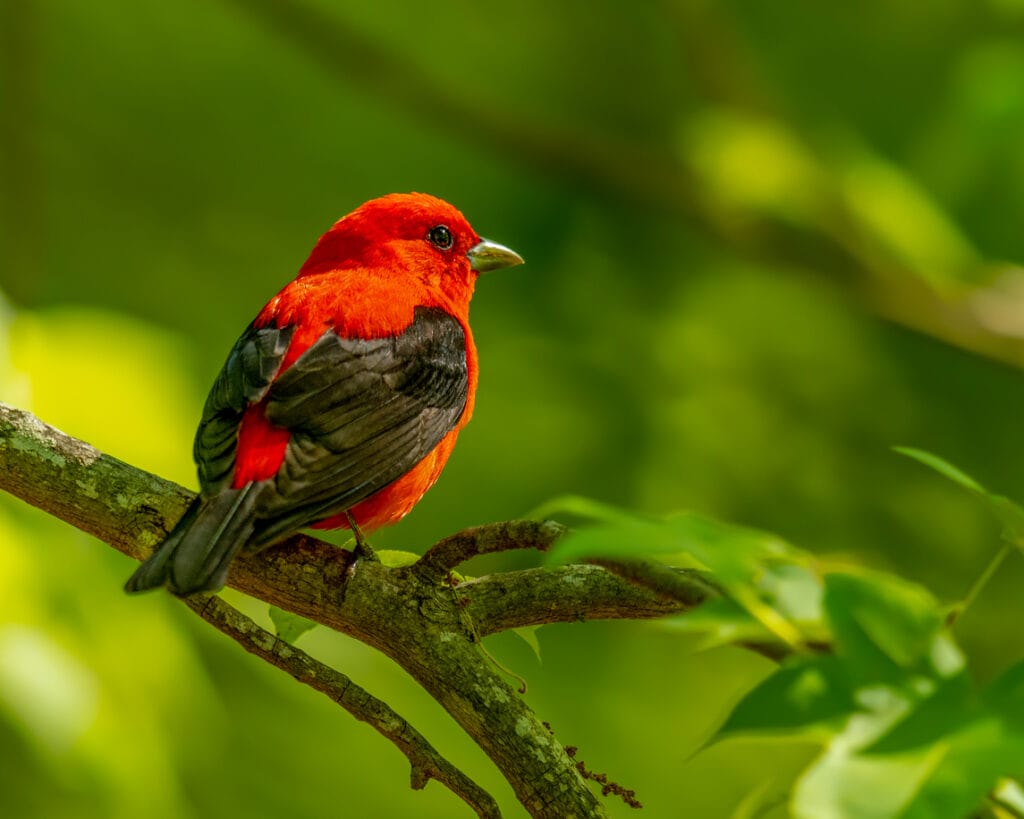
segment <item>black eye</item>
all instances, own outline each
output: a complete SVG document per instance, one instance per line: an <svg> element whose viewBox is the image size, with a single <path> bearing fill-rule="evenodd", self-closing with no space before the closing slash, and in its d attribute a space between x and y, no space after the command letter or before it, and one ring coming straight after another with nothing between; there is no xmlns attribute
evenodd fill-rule
<svg viewBox="0 0 1024 819"><path fill-rule="evenodd" d="M444 225L437 225L428 231L428 240L439 249L444 250L450 249L454 243L454 238L448 227Z"/></svg>

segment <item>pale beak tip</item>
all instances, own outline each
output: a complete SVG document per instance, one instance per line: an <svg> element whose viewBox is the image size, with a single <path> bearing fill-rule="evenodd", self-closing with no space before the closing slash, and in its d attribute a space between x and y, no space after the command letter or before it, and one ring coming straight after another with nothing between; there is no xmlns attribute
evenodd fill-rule
<svg viewBox="0 0 1024 819"><path fill-rule="evenodd" d="M518 253L498 243L487 240L482 240L467 252L467 256L470 260L472 269L478 273L482 273L523 264L524 260Z"/></svg>

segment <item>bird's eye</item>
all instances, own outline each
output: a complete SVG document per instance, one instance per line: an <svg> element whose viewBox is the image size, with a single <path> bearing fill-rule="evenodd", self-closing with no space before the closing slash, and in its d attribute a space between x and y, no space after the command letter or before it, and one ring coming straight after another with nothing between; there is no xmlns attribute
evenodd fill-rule
<svg viewBox="0 0 1024 819"><path fill-rule="evenodd" d="M433 245L442 250L449 250L454 244L454 236L446 225L437 225L428 231L428 239Z"/></svg>

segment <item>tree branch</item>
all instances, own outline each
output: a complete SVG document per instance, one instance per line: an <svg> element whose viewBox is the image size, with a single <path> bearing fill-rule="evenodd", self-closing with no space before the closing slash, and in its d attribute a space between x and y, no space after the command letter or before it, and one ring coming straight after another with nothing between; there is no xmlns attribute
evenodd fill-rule
<svg viewBox="0 0 1024 819"><path fill-rule="evenodd" d="M567 531L566 527L554 521L539 522L522 520L515 520L502 523L474 527L466 529L443 539L429 549L414 565L423 576L436 582L444 581L450 572L463 562L480 555L522 549L534 549L545 551Z"/></svg>
<svg viewBox="0 0 1024 819"><path fill-rule="evenodd" d="M481 653L475 637L515 626L604 617L650 617L682 611L702 599L693 589L682 601L633 585L594 565L514 572L469 581L454 588L436 579L473 552L540 546L557 534L557 525L514 522L475 528L447 539L426 553L423 564L397 569L370 562L353 562L351 553L302 534L293 537L280 546L237 559L229 575L229 586L359 639L395 660L442 705L498 766L527 810L535 817L604 817L604 809L577 771L572 759ZM188 490L104 454L21 411L0 403L0 487L138 559L146 557L181 515L192 497ZM325 672L314 661L246 622L220 602L202 604L206 618L251 650L310 684ZM478 811L489 808L489 798L423 744L413 759L415 785L421 783L421 772L447 784ZM398 720L397 736L411 740L415 733L401 727L401 718L372 704L359 717L381 727ZM327 695L357 696L349 681L334 672Z"/></svg>
<svg viewBox="0 0 1024 819"><path fill-rule="evenodd" d="M363 689L346 676L270 633L217 596L189 598L184 603L208 623L236 641L246 650L288 673L298 681L324 694L358 720L368 723L406 755L411 765L411 787L416 790L424 788L431 778L446 786L462 799L483 819L500 817L498 806L493 797L437 752L425 737L385 703Z"/></svg>
<svg viewBox="0 0 1024 819"><path fill-rule="evenodd" d="M703 600L691 597L689 603L665 597L645 588L627 582L603 568L592 565L572 565L550 569L532 569L495 574L469 580L457 586L456 592L464 602L466 612L473 620L481 636L519 627L599 619L650 619L685 612Z"/></svg>
<svg viewBox="0 0 1024 819"><path fill-rule="evenodd" d="M500 573L459 583L457 587L461 602L482 636L506 629L572 620L620 618L641 619L688 611L718 591L691 573L641 561L594 561L588 565L576 565L553 569L539 569ZM548 550L569 529L554 521L513 521L469 528L441 540L427 551L411 568L436 583L450 579L450 572L461 563L479 555L522 549ZM625 586L620 578L631 582Z"/></svg>
<svg viewBox="0 0 1024 819"><path fill-rule="evenodd" d="M697 605L711 595L718 594L719 590L697 576L694 572L675 568L652 561L595 559L591 562L634 584L646 589L665 600L684 604L689 608Z"/></svg>

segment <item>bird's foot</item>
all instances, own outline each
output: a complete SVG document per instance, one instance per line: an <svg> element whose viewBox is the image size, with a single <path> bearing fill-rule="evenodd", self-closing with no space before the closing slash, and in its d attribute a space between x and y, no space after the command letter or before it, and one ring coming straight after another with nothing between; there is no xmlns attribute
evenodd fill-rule
<svg viewBox="0 0 1024 819"><path fill-rule="evenodd" d="M366 540L352 514L347 509L345 513L350 528L356 542L354 553L357 559L365 560L371 562L379 562L374 550Z"/></svg>

